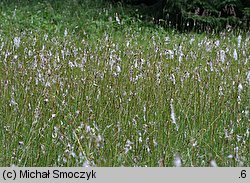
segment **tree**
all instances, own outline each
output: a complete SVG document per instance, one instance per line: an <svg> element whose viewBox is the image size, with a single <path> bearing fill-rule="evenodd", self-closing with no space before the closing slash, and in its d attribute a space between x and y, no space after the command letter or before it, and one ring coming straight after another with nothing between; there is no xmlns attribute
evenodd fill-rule
<svg viewBox="0 0 250 183"><path fill-rule="evenodd" d="M224 28L228 26L237 26L242 27L249 28L250 16L250 0L123 0L123 2L128 3L134 5L142 5L147 7L143 13L152 16L156 19L165 19L166 25L175 27L180 30L185 29L191 29L208 30L214 28L220 29ZM120 0L118 0L112 0L116 2Z"/></svg>

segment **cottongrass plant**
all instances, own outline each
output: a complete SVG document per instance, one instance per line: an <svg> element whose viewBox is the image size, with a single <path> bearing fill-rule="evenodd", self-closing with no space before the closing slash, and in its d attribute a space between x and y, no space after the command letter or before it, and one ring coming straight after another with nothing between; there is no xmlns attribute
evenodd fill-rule
<svg viewBox="0 0 250 183"><path fill-rule="evenodd" d="M32 28L22 27L22 31L8 34L8 27L21 26L28 20L23 18L23 24L15 23L0 27L0 84L0 138L0 166L7 166L137 166L250 166L249 126L250 56L250 33L230 33L210 34L181 33L143 25L138 21L122 14L119 8L95 5L95 9L79 9L77 5L71 10L70 6L58 5L47 11L59 15L52 20L59 24L46 23L39 11L34 18L40 17L41 27ZM21 7L15 10L16 19L25 15L27 11ZM74 21L68 21L71 15L79 23L78 27L74 25ZM52 9L60 6L64 15ZM87 12L95 17L89 21ZM87 7L91 7L93 1L87 1ZM10 19L7 12L4 18ZM31 4L33 6L48 6Z"/></svg>

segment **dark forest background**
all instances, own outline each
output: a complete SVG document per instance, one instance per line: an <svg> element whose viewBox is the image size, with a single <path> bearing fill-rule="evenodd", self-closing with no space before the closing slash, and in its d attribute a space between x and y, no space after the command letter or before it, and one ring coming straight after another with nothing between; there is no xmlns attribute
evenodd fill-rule
<svg viewBox="0 0 250 183"><path fill-rule="evenodd" d="M143 15L153 17L156 23L162 22L166 25L175 27L180 30L183 29L187 29L194 30L192 29L204 30L215 29L232 28L239 27L248 29L250 26L250 0L112 0L112 2L117 3L123 3L138 7L138 8Z"/></svg>
<svg viewBox="0 0 250 183"><path fill-rule="evenodd" d="M115 5L127 7L126 10L131 9L132 13L128 15L134 15L138 17L138 15L144 20L149 21L153 21L153 23L162 25L162 26L175 28L179 30L192 31L190 30L206 31L238 28L245 29L249 30L250 26L250 0L98 0L93 0L93 5L105 3L106 5L112 3ZM76 4L81 5L79 8L87 5L86 0L40 0L0 0L0 4L3 3L8 5L13 4L25 4L29 7L29 3L40 2L43 4L47 2L51 3L53 6L57 4L69 4L69 7L75 7L72 5Z"/></svg>

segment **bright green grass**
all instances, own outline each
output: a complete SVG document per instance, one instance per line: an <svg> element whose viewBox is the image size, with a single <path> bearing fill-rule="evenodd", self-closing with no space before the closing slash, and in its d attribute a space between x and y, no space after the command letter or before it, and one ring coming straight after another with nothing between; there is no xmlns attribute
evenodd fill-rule
<svg viewBox="0 0 250 183"><path fill-rule="evenodd" d="M183 166L209 166L210 160L216 160L218 166L250 166L249 116L250 90L250 33L222 33L218 35L195 34L195 33L184 34L155 27L128 16L129 11L122 7L116 7L96 1L87 1L83 4L56 1L52 3L14 3L7 5L3 1L0 5L0 138L0 166L84 166L88 165L93 166L174 166L174 156L178 153L181 157ZM243 37L238 48L238 34ZM221 50L225 51L225 59L223 63ZM237 61L234 55L234 49L237 53Z"/></svg>

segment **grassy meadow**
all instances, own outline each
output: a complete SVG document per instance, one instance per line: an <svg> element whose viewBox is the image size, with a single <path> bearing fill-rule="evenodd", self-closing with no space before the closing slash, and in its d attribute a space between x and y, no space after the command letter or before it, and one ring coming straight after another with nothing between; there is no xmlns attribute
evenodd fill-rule
<svg viewBox="0 0 250 183"><path fill-rule="evenodd" d="M76 1L56 1L24 1L0 1L0 166L130 166L154 166L189 166L202 167L217 164L217 166L250 166L250 141L249 137L250 123L250 32L226 31L217 34L209 33L184 33L143 22L133 9L96 0Z"/></svg>

